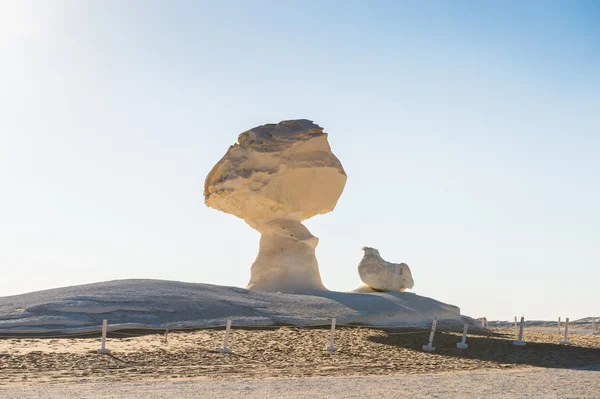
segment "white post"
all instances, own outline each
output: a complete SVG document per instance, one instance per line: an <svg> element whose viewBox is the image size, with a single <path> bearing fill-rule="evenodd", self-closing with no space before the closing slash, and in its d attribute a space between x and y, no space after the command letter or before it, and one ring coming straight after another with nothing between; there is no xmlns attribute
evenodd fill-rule
<svg viewBox="0 0 600 399"><path fill-rule="evenodd" d="M464 325L462 340L461 342L457 343L457 348L462 349L466 349L468 348L468 344L466 344L467 333L468 329L468 325L466 322Z"/></svg>
<svg viewBox="0 0 600 399"><path fill-rule="evenodd" d="M107 319L103 320L102 329L101 348L96 352L99 354L107 354L110 352L106 347L107 326Z"/></svg>
<svg viewBox="0 0 600 399"><path fill-rule="evenodd" d="M526 344L527 343L523 342L524 322L524 317L525 316L521 317L521 321L520 326L518 340L513 341L513 345L518 346L525 346Z"/></svg>
<svg viewBox="0 0 600 399"><path fill-rule="evenodd" d="M560 336L561 333L561 317L559 317L558 320L558 332Z"/></svg>
<svg viewBox="0 0 600 399"><path fill-rule="evenodd" d="M560 342L561 345L569 345L570 343L568 340L568 334L569 322L569 318L566 318L565 325L565 330L564 337L563 341Z"/></svg>
<svg viewBox="0 0 600 399"><path fill-rule="evenodd" d="M514 317L514 322L515 330L519 329L518 328L517 321L517 316Z"/></svg>
<svg viewBox="0 0 600 399"><path fill-rule="evenodd" d="M231 351L228 347L227 345L230 332L231 324L231 319L228 319L227 322L226 326L226 330L224 339L223 346L219 347L218 350L219 353L230 353Z"/></svg>
<svg viewBox="0 0 600 399"><path fill-rule="evenodd" d="M334 336L336 324L336 318L332 318L331 325L330 338L329 345L326 347L327 351L332 352L336 351L336 347L334 345Z"/></svg>
<svg viewBox="0 0 600 399"><path fill-rule="evenodd" d="M424 345L423 344L422 349L427 352L432 352L436 350L436 348L432 346L435 332L437 324L437 316L435 316L432 325L432 329L430 335L428 345Z"/></svg>

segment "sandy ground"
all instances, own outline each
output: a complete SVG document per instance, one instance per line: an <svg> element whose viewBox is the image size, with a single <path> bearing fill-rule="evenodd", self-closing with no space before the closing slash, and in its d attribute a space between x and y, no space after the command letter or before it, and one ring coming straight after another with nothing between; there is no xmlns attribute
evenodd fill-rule
<svg viewBox="0 0 600 399"><path fill-rule="evenodd" d="M400 398L423 399L437 398L446 399L598 399L600 395L600 367L594 371L529 368L524 370L426 374L422 375L403 375L356 377L322 377L295 379L223 380L183 382L106 383L38 384L26 386L0 387L0 397L8 399L70 399L75 398L98 399L148 399L228 398L265 399L296 398L393 399Z"/></svg>
<svg viewBox="0 0 600 399"><path fill-rule="evenodd" d="M284 327L273 329L233 329L228 344L234 353L221 355L216 350L223 340L223 329L171 332L166 338L161 334L134 336L120 334L109 336L108 345L111 355L98 355L99 338L24 339L0 339L0 386L59 382L150 381L187 381L191 380L337 377L399 374L421 374L486 370L509 370L536 367L564 369L600 365L600 335L571 335L572 346L557 345L561 338L558 334L527 332L524 339L529 343L525 349L511 345L515 335L513 330L498 331L491 335L470 335L468 341L470 349L462 351L455 348L460 336L458 332L437 332L434 344L439 349L434 353L424 353L420 347L427 342L429 332L401 329L339 328L335 336L338 352L330 353L325 350L329 335L329 329Z"/></svg>

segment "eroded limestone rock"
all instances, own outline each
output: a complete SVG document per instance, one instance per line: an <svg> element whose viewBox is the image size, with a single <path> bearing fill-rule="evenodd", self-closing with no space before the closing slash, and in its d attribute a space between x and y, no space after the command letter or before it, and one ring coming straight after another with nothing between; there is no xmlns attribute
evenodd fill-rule
<svg viewBox="0 0 600 399"><path fill-rule="evenodd" d="M363 247L365 254L358 267L359 274L361 279L369 288L363 286L356 290L356 292L368 292L370 287L373 290L382 292L391 291L402 291L413 288L414 283L410 269L405 263L395 264L384 260L380 255L378 250L370 247Z"/></svg>
<svg viewBox="0 0 600 399"><path fill-rule="evenodd" d="M318 238L313 236L301 222L316 215L328 213L333 210L344 188L347 177L339 160L332 152L323 129L309 120L292 120L257 127L240 134L238 140L212 169L205 181L205 202L207 206L237 216L261 233L259 253L251 269L251 278L247 288L264 291L297 292L312 290L324 290L315 255Z"/></svg>

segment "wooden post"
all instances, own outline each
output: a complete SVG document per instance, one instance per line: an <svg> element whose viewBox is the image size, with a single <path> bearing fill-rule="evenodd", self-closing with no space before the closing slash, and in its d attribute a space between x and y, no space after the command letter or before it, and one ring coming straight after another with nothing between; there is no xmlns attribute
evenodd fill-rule
<svg viewBox="0 0 600 399"><path fill-rule="evenodd" d="M526 344L523 340L524 324L524 317L525 316L521 317L521 321L520 326L518 340L513 341L513 345L518 346L526 346Z"/></svg>
<svg viewBox="0 0 600 399"><path fill-rule="evenodd" d="M101 348L97 350L98 354L107 354L110 352L106 347L107 327L107 319L103 320L102 329Z"/></svg>
<svg viewBox="0 0 600 399"><path fill-rule="evenodd" d="M466 322L464 325L462 338L461 342L457 343L457 348L462 349L466 349L468 348L468 344L467 346L466 342L468 328L468 324Z"/></svg>
<svg viewBox="0 0 600 399"><path fill-rule="evenodd" d="M227 322L226 326L226 330L224 339L223 346L219 347L218 350L219 353L230 353L231 351L228 347L227 345L230 332L231 324L231 319L228 319Z"/></svg>
<svg viewBox="0 0 600 399"><path fill-rule="evenodd" d="M569 345L570 343L568 340L569 319L570 318L566 318L565 327L564 337L563 341L560 342L561 345Z"/></svg>
<svg viewBox="0 0 600 399"><path fill-rule="evenodd" d="M329 345L326 347L327 351L331 352L335 352L336 351L336 347L334 345L334 336L336 324L336 318L332 318L331 324L330 337Z"/></svg>
<svg viewBox="0 0 600 399"><path fill-rule="evenodd" d="M558 320L558 332L560 336L561 333L561 317L559 317Z"/></svg>
<svg viewBox="0 0 600 399"><path fill-rule="evenodd" d="M436 350L436 349L433 345L434 336L437 324L437 316L435 316L432 325L431 333L430 333L428 345L424 345L423 344L422 349L427 352L432 352Z"/></svg>

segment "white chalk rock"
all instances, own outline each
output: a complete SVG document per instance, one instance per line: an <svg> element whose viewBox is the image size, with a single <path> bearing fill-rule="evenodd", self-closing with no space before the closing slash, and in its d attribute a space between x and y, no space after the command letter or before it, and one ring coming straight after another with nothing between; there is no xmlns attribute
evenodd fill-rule
<svg viewBox="0 0 600 399"><path fill-rule="evenodd" d="M316 215L328 213L333 210L345 186L347 177L340 162L332 152L323 129L309 120L292 120L257 127L241 134L238 139L238 143L231 146L225 155L213 168L205 180L205 205L242 218L253 228L261 233L259 253L251 269L251 277L248 288L262 291L298 292L310 290L324 290L314 252L318 241L301 222Z"/></svg>
<svg viewBox="0 0 600 399"><path fill-rule="evenodd" d="M413 287L414 283L410 269L405 263L396 264L388 262L381 258L378 250L370 247L363 247L365 254L358 267L359 274L361 279L367 286L376 291L384 292L389 291L404 291ZM367 288L363 286L358 289L358 292L367 292Z"/></svg>

